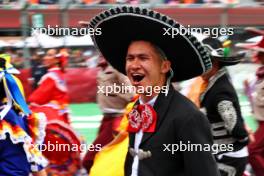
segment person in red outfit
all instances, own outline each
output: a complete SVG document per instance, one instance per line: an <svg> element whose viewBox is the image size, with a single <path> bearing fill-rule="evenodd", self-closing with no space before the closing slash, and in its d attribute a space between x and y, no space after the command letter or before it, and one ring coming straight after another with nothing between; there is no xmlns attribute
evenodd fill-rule
<svg viewBox="0 0 264 176"><path fill-rule="evenodd" d="M261 40L254 44L241 44L236 46L238 46L252 51L256 53L255 54L252 60L260 65L255 74L256 78L250 81L246 79L245 83L245 87L248 98L249 97L253 111L254 116L258 123L258 127L255 133L254 132L255 141L249 144L248 148L249 150L249 162L253 169L256 176L264 176L264 107L263 109L264 102L264 31L259 30L254 28L248 28L248 31L258 34L263 36Z"/></svg>
<svg viewBox="0 0 264 176"><path fill-rule="evenodd" d="M51 49L47 51L46 55L43 60L44 66L48 68L48 72L42 77L38 84L39 84L38 88L31 94L28 100L31 104L31 109L36 109L34 108L41 109L46 113L49 120L53 119L60 120L68 124L69 124L68 116L68 112L69 96L67 90L65 79L64 70L66 59L62 55L58 54L58 51L54 49Z"/></svg>
<svg viewBox="0 0 264 176"><path fill-rule="evenodd" d="M64 68L66 64L66 57L58 53L58 51L54 49L49 49L43 59L43 63L45 67L47 67L48 71L41 79L38 84L38 88L31 94L28 100L31 104L30 105L31 110L35 112L42 112L46 114L47 120L46 135L44 143L48 145L80 146L81 142L80 138L78 136L74 131L70 124L68 116L68 111L69 97L66 84ZM52 176L55 175L71 176L76 174L81 167L80 151L72 150L66 148L62 150L58 149L59 147L55 150L49 151L43 151L44 156L49 160L49 165L47 169L48 174Z"/></svg>
<svg viewBox="0 0 264 176"><path fill-rule="evenodd" d="M253 50L257 51L256 57L258 62L260 63L260 67L258 69L256 73L257 80L255 84L255 87L253 95L253 112L257 121L259 125L257 130L254 135L255 135L255 142L254 142L249 145L249 160L250 164L251 164L256 176L264 176L264 112L263 103L264 105L263 97L264 89L263 91L264 85L264 37L260 43L259 43L257 47L253 48Z"/></svg>

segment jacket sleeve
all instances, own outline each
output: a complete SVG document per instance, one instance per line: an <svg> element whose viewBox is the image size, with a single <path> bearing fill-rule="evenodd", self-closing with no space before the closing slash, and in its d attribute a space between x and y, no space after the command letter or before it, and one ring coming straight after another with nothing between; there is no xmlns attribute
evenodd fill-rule
<svg viewBox="0 0 264 176"><path fill-rule="evenodd" d="M54 88L55 90L55 81L50 78L48 78L42 82L38 87L30 96L28 99L29 102L34 103L41 105L48 103L52 98L52 92Z"/></svg>
<svg viewBox="0 0 264 176"><path fill-rule="evenodd" d="M213 140L210 129L210 125L206 117L201 113L195 113L197 114L192 114L188 121L181 130L180 132L181 140L183 144L188 144L199 146L197 150L192 148L192 147L185 151L183 153L185 172L185 176L220 176L215 159L211 152L211 147L213 144Z"/></svg>

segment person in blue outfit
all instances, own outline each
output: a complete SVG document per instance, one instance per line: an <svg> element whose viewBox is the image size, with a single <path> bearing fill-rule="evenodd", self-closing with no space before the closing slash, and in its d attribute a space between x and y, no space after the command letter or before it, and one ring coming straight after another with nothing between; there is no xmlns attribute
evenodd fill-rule
<svg viewBox="0 0 264 176"><path fill-rule="evenodd" d="M42 143L45 136L45 116L41 114L32 113L28 108L24 98L22 85L18 78L13 75L20 73L10 63L10 56L5 54L0 54L0 125L0 176L27 176L31 173L35 176L46 176L45 167L47 165L47 161L42 155L39 147Z"/></svg>

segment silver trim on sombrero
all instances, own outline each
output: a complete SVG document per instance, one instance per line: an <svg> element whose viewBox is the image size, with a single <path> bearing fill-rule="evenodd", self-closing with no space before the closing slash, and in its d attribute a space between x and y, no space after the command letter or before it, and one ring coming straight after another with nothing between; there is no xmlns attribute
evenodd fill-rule
<svg viewBox="0 0 264 176"><path fill-rule="evenodd" d="M160 13L144 8L135 7L129 6L121 6L123 7L118 7L112 8L103 12L102 12L93 18L92 18L90 22L89 27L96 29L101 23L107 20L120 16L132 16L143 17L160 23L168 27L173 28L177 27L178 29L180 26L185 27L176 21L169 17ZM203 73L209 70L212 66L209 53L205 50L201 43L195 37L191 35L182 35L185 40L190 44L195 51L200 61L203 71ZM94 35L91 37L96 47L98 48L98 46Z"/></svg>
<svg viewBox="0 0 264 176"><path fill-rule="evenodd" d="M244 58L245 52L241 51L243 52L238 52L238 54L237 55L225 56L224 53L224 48L216 48L216 49L211 46L212 45L206 44L205 45L202 41L202 43L204 47L204 49L205 49L209 52L212 57L217 58L218 61L223 62L227 64L236 64L240 62L241 62L242 58L243 56Z"/></svg>

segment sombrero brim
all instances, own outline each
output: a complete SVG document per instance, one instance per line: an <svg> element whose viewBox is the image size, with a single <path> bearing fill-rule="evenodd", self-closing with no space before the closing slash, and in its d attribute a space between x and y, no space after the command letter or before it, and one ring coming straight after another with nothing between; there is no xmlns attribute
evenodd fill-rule
<svg viewBox="0 0 264 176"><path fill-rule="evenodd" d="M222 66L229 66L237 64L244 58L245 54L245 52L233 53L235 54L229 55L229 51L228 54L228 56L226 56L224 51L225 47L224 48L222 42L218 39L208 37L206 38L205 38L201 41L204 45L210 54L210 58L211 56L212 60L216 60L221 63ZM232 41L229 41L229 45L230 43Z"/></svg>
<svg viewBox="0 0 264 176"><path fill-rule="evenodd" d="M138 7L116 7L118 8L108 10L98 15L91 20L89 27L102 31L100 35L93 35L92 38L95 44L109 63L120 72L125 73L125 60L128 47L131 41L139 40L143 40L151 42L161 48L167 57L172 63L172 68L175 74L171 81L180 81L189 79L202 74L211 68L211 61L208 53L197 39L190 35L176 35L174 36L165 34L165 30L169 30L175 28L179 29L181 25L168 17L157 12L146 9L142 9Z"/></svg>
<svg viewBox="0 0 264 176"><path fill-rule="evenodd" d="M264 30L260 30L256 28L252 27L248 27L244 29L247 31L252 32L259 35L263 35L264 37Z"/></svg>
<svg viewBox="0 0 264 176"><path fill-rule="evenodd" d="M264 52L264 37L262 37L261 40L255 43L239 43L235 46L250 50L260 52Z"/></svg>
<svg viewBox="0 0 264 176"><path fill-rule="evenodd" d="M247 43L239 43L234 46L242 48L249 50L260 52L264 52L264 48L257 46L257 44Z"/></svg>
<svg viewBox="0 0 264 176"><path fill-rule="evenodd" d="M211 57L214 59L220 62L222 66L228 66L235 65L241 62L243 58L244 58L246 53L244 52L242 52L235 55L232 55L227 57L213 56Z"/></svg>

